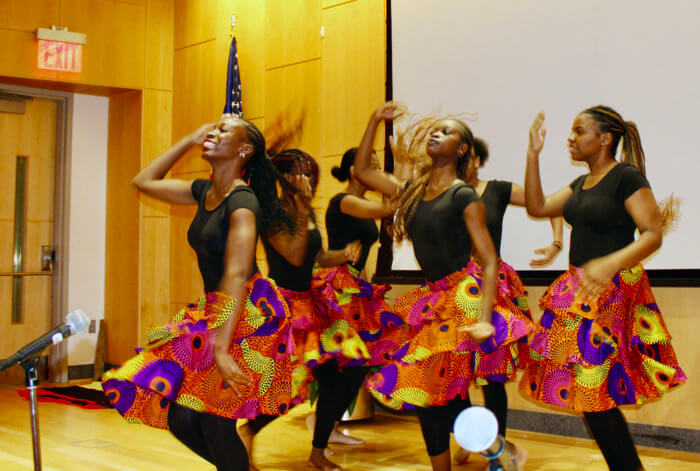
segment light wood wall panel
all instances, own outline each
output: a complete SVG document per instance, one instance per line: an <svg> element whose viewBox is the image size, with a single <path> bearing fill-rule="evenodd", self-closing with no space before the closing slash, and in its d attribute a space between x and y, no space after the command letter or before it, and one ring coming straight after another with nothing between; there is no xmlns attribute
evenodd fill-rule
<svg viewBox="0 0 700 471"><path fill-rule="evenodd" d="M266 7L266 39L265 43L266 65L268 69L309 60L321 58L321 5L320 0L267 0Z"/></svg>
<svg viewBox="0 0 700 471"><path fill-rule="evenodd" d="M87 43L83 49L83 70L81 74L59 72L58 80L82 82L100 85L119 86L125 88L142 89L144 84L146 29L145 5L107 0L62 0L61 6L60 23L71 31L87 33Z"/></svg>
<svg viewBox="0 0 700 471"><path fill-rule="evenodd" d="M34 33L23 31L0 29L0 43L4 51L0 55L0 76L5 76L29 78L56 79L59 74L55 71L37 69L37 42Z"/></svg>
<svg viewBox="0 0 700 471"><path fill-rule="evenodd" d="M141 221L141 232L140 236L141 244L141 260L139 277L140 283L139 345L144 345L146 341L145 332L150 328L158 324L169 321L171 317L169 310L170 306L170 217L144 217Z"/></svg>
<svg viewBox="0 0 700 471"><path fill-rule="evenodd" d="M3 0L1 5L2 11L0 18L0 28L4 28L29 32L34 32L39 27L50 28L52 24L58 24L59 20L59 8L60 0Z"/></svg>
<svg viewBox="0 0 700 471"><path fill-rule="evenodd" d="M153 89L172 90L173 82L174 38L174 5L173 0L147 0L146 7L146 26L145 77L144 87Z"/></svg>
<svg viewBox="0 0 700 471"><path fill-rule="evenodd" d="M194 132L202 124L219 120L223 107L223 98L224 88L216 90L214 84L215 80L211 65L216 63L216 40L207 42L175 51L173 91L173 142L177 141L187 134ZM201 158L200 150L193 149L174 166L173 173L188 173L208 170L208 165Z"/></svg>
<svg viewBox="0 0 700 471"><path fill-rule="evenodd" d="M131 356L138 340L139 310L139 256L140 222L139 197L137 192L130 182L140 169L141 154L140 139L141 132L142 94L139 90L110 96L109 115L107 185L106 256L105 289L105 319L107 326L107 363L120 363Z"/></svg>
<svg viewBox="0 0 700 471"><path fill-rule="evenodd" d="M169 148L172 142L172 92L146 89L143 95L143 114L144 128L141 161L142 168L148 164ZM146 196L141 196L143 216L169 216L170 210L169 205Z"/></svg>
<svg viewBox="0 0 700 471"><path fill-rule="evenodd" d="M175 35L174 46L176 50L185 47L211 40L216 37L217 0L175 0L175 8L176 14L174 19L175 31L178 33Z"/></svg>
<svg viewBox="0 0 700 471"><path fill-rule="evenodd" d="M324 125L322 139L324 156L341 154L349 147L358 145L372 111L384 101L385 91L384 86L386 56L386 40L384 16L384 2L380 0L357 0L352 2L323 10L323 24L325 28L322 53L322 113ZM375 149L383 148L384 144L383 132L378 132L375 141Z"/></svg>
<svg viewBox="0 0 700 471"><path fill-rule="evenodd" d="M316 157L320 157L321 147L321 60L310 61L266 71L265 119L267 124L272 123L283 113L288 112L290 116L295 117L303 113L303 134L299 140L292 143L292 146L298 147Z"/></svg>

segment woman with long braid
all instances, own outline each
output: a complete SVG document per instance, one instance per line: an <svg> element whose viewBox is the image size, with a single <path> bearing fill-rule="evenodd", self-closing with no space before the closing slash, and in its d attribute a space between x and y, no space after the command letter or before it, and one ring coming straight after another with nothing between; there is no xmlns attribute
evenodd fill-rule
<svg viewBox="0 0 700 471"><path fill-rule="evenodd" d="M596 106L582 111L574 120L568 142L570 156L574 161L586 163L591 172L577 178L569 185L548 196L543 195L538 160L545 138L544 111L537 115L530 129L525 180L525 200L528 213L536 217L564 217L572 227L569 258L571 267L551 285L540 300L544 312L530 341L532 360L527 366L519 387L523 393L551 405L569 408L582 413L610 469L614 471L638 471L643 469L624 417L618 407L626 404L637 405L661 397L663 393L687 381L670 342L671 338L652 293L647 276L640 263L661 246L664 228L672 219L673 213L666 204L660 212L645 174L644 154L636 125L607 106ZM622 140L622 163L615 159L618 146ZM635 230L639 230L639 236L635 241Z"/></svg>
<svg viewBox="0 0 700 471"><path fill-rule="evenodd" d="M531 319L526 290L517 272L500 258L504 214L509 205L525 207L524 188L516 183L497 180L480 180L479 171L485 164L489 157L488 145L483 139L474 138L474 154L467 164L464 180L475 189L486 209L486 223L499 257L498 280L498 289L499 295L509 300L522 311L525 317ZM476 367L475 383L482 388L485 406L494 413L498 420L500 436L506 437L508 401L504 383L515 379L518 365L522 366L529 356L527 348L527 336L519 340L515 351L508 346L504 346L482 357ZM543 257L530 261L531 268L549 266L562 249L562 217L555 217L550 219L554 241L546 247L536 249L535 253ZM454 460L458 465L467 461L470 454L461 448L455 455ZM526 456L525 451L516 445L512 444L520 463L524 463ZM481 365L488 365L487 369L497 374L480 374ZM470 263L472 270L481 271L476 260L472 259Z"/></svg>
<svg viewBox="0 0 700 471"><path fill-rule="evenodd" d="M501 345L510 343L527 334L526 323L511 311L505 311L494 305L496 293L497 258L485 221L484 207L472 188L459 179L473 151L473 135L465 123L455 119L440 120L430 130L426 151L432 162L425 174L414 181L399 182L394 176L372 168L370 164L371 148L378 125L384 120L392 120L403 114L403 110L393 103L386 103L377 109L370 119L355 160L355 173L361 184L399 200L392 229L394 237L399 240L408 235L412 241L416 257L426 276L426 284L396 299L394 303L395 312L410 326L410 345L404 357L389 363L366 382L377 399L394 408L417 408L423 435L434 471L451 470L449 443L452 426L457 414L469 405L468 387L473 378L472 359L475 352L488 353ZM479 278L466 271L472 247L483 264L483 277Z"/></svg>
<svg viewBox="0 0 700 471"><path fill-rule="evenodd" d="M312 450L309 459L309 466L325 471L332 471L341 469L325 457L324 451L337 421L353 400L367 372L367 368L344 368L341 372L338 365L356 362L362 363L369 359L369 352L360 335L345 322L335 321L343 316L343 311L327 302L328 298L322 294L325 282L321 280L313 280L312 273L315 264L326 267L355 263L360 255L361 241L349 241L343 248L335 250L324 250L313 212L308 204L304 207L291 204L293 194L284 191L283 200L288 211L297 221L297 232L281 232L263 240L269 266L269 276L275 280L288 304L294 320L295 353L313 373L319 388ZM315 193L319 180L318 164L309 154L292 148L275 155L272 160L277 169L288 179L294 179L305 188L303 192L309 201ZM254 437L262 428L275 419L277 415L261 416L241 427L241 432L250 449Z"/></svg>
<svg viewBox="0 0 700 471"><path fill-rule="evenodd" d="M145 194L169 203L197 205L197 211L188 232L188 241L196 253L206 295L176 315L172 322L149 330L148 345L120 368L106 373L102 387L118 412L128 420L170 430L182 443L221 470L249 471L248 455L236 430L236 418L253 418L259 414L283 414L300 398L292 379L306 371L290 354L291 317L285 301L271 280L261 277L255 263L255 247L258 234L297 229L277 197L277 183L289 191L296 191L273 166L265 151L265 139L251 122L225 115L216 125L206 125L184 138L141 171L132 182ZM164 179L169 170L194 144L202 147L202 157L212 166L211 180Z"/></svg>

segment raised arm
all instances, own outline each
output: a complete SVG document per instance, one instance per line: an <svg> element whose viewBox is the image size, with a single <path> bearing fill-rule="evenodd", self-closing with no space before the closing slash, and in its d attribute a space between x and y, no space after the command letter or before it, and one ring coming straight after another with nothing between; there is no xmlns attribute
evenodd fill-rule
<svg viewBox="0 0 700 471"><path fill-rule="evenodd" d="M580 287L580 292L584 297L593 298L599 294L616 273L623 269L632 267L659 249L662 244L663 232L657 204L651 188L640 188L625 200L625 208L633 219L640 233L639 237L633 242L621 249L604 256L589 261L583 266L584 274Z"/></svg>
<svg viewBox="0 0 700 471"><path fill-rule="evenodd" d="M543 194L540 176L539 163L539 155L543 147L546 134L546 127L544 123L544 110L537 114L530 129L525 178L525 204L528 214L534 217L556 217L561 216L564 205L573 192L569 187L565 187L550 195L546 196Z"/></svg>
<svg viewBox="0 0 700 471"><path fill-rule="evenodd" d="M176 179L164 179L168 172L181 157L194 145L202 145L209 131L214 128L214 124L205 124L192 134L186 136L144 168L133 178L132 182L138 190L154 198L173 204L197 204L191 192L192 181Z"/></svg>
<svg viewBox="0 0 700 471"><path fill-rule="evenodd" d="M388 203L377 201L369 200L352 195L345 195L340 202L340 209L342 213L351 216L361 219L380 219L391 214L393 212Z"/></svg>
<svg viewBox="0 0 700 471"><path fill-rule="evenodd" d="M484 204L478 200L469 204L463 211L463 217L472 241L474 250L483 269L484 277L482 285L482 312L479 322L467 329L468 334L477 341L482 341L491 336L495 331L491 323L492 314L497 287L496 278L497 280L498 261L496 252L486 224Z"/></svg>
<svg viewBox="0 0 700 471"><path fill-rule="evenodd" d="M215 359L221 375L238 395L237 385L249 384L249 378L241 370L233 359L228 353L236 326L240 318L245 301L246 285L252 271L257 239L255 214L250 210L241 208L233 212L229 219L229 231L226 244L223 276L219 286L219 291L233 299L236 303L234 310L224 324L219 328L215 343Z"/></svg>
<svg viewBox="0 0 700 471"><path fill-rule="evenodd" d="M404 114L405 109L392 102L387 102L378 108L371 116L356 155L354 164L356 177L362 184L371 189L378 191L387 196L394 196L402 187L402 183L391 174L375 169L371 168L371 161L372 147L379 124L384 120L392 120L399 117Z"/></svg>

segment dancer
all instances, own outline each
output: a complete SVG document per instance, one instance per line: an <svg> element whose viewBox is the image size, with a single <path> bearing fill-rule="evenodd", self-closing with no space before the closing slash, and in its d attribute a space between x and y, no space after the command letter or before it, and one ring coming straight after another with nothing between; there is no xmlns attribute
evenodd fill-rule
<svg viewBox="0 0 700 471"><path fill-rule="evenodd" d="M498 280L498 295L511 300L527 318L531 319L526 290L516 271L500 258L504 214L509 205L525 207L524 190L522 186L511 182L495 180L486 181L479 179L479 171L485 164L489 157L488 145L483 139L474 138L474 155L468 162L464 180L475 189L486 209L486 222L499 259ZM504 383L515 379L518 361L523 362L530 356L527 350L527 338L523 337L517 344L519 348L515 351L508 346L502 347L482 357L476 367L475 383L482 388L485 406L494 413L498 421L500 435L506 438L508 401ZM553 242L545 247L536 249L534 253L542 257L530 261L530 267L544 267L550 265L562 249L562 217L550 218L553 236ZM461 447L454 457L454 463L461 464L468 460L470 454ZM526 461L525 450L511 443L521 465ZM500 373L479 377L480 364L486 364L490 370ZM473 269L480 271L478 263L472 259Z"/></svg>
<svg viewBox="0 0 700 471"><path fill-rule="evenodd" d="M291 378L303 376L305 369L290 356L291 317L286 303L271 280L261 277L255 264L255 246L258 233L296 229L294 222L283 209L276 192L277 183L289 191L296 191L273 166L265 152L265 138L251 122L225 115L217 125L206 125L184 138L141 171L133 180L138 189L149 196L174 204L196 204L198 208L188 232L188 241L196 253L206 295L197 303L178 313L171 323L156 327L148 333L149 344L119 369L105 373L103 388L117 410L129 421L168 429L185 445L221 470L248 470L248 456L236 429L236 418L254 418L257 414L284 414L299 396ZM202 146L202 157L211 165L212 179L188 181L163 178L192 145Z"/></svg>
<svg viewBox="0 0 700 471"><path fill-rule="evenodd" d="M521 392L543 402L583 412L584 417L610 469L616 471L638 471L643 469L624 417L617 406L628 404L640 404L660 397L666 391L686 381L670 342L671 338L652 293L647 276L640 262L661 247L664 224L645 174L644 154L636 125L609 107L600 105L584 110L574 120L568 142L570 156L574 161L586 163L591 172L575 179L571 184L548 196L543 196L538 159L545 137L544 111L537 115L530 130L525 179L525 196L528 213L536 217L556 217L562 215L572 226L569 257L570 269L553 282L540 300L544 312L530 343L533 361L527 364L520 385ZM622 140L622 163L614 158ZM641 233L635 241L635 229ZM662 211L666 217L674 212Z"/></svg>
<svg viewBox="0 0 700 471"><path fill-rule="evenodd" d="M339 372L339 365L355 360L366 361L369 357L369 352L359 334L342 319L342 311L327 302L327 297L321 295L324 283L320 280L312 280L312 273L315 262L324 267L357 262L362 247L359 241L348 242L343 249L323 251L321 236L315 222L315 217L309 205L303 207L291 204L292 193L283 193L283 200L287 209L297 221L297 232L280 232L263 240L269 266L269 276L275 280L288 303L294 319L295 352L312 371L319 387L313 443L313 447L309 459L309 466L326 471L341 470L323 455L336 422L351 403L366 374L366 368L347 368ZM315 193L319 180L318 165L312 157L303 151L293 149L284 151L272 158L276 168L289 179L301 178L309 201ZM241 431L250 453L253 443L253 438L262 428L275 419L277 415L263 415L241 427Z"/></svg>
<svg viewBox="0 0 700 471"><path fill-rule="evenodd" d="M363 185L399 200L392 232L399 241L407 234L412 241L416 258L425 274L427 282L423 287L412 290L395 300L394 309L411 327L410 347L403 358L391 362L370 378L367 383L375 397L390 406L397 408L417 407L424 439L433 469L439 471L450 470L449 440L453 422L459 412L470 405L468 391L473 371L471 363L474 352L488 353L501 345L510 343L527 334L527 325L516 313L494 305L496 289L497 257L486 225L484 207L472 188L459 179L473 150L473 135L465 123L455 119L439 120L432 129L426 150L432 162L426 173L415 181L400 182L392 175L370 168L371 147L379 123L383 120L392 120L402 115L405 111L393 103L386 103L377 109L370 119L355 160L355 175ZM483 277L479 278L466 270L473 247L483 265Z"/></svg>

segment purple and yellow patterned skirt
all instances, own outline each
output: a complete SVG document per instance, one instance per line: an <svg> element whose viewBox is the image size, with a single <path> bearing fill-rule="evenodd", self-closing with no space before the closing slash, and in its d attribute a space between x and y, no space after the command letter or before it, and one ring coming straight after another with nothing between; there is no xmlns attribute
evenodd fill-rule
<svg viewBox="0 0 700 471"><path fill-rule="evenodd" d="M478 386L482 386L488 381L504 383L515 379L518 367L522 364L521 359L527 359L529 355L528 338L524 336L517 340L517 342L501 346L491 353L475 353L474 383ZM504 309L518 309L517 317L529 324L528 330L534 331L535 327L530 310L526 290L516 270L508 264L499 259L497 278L497 304ZM482 267L472 258L466 270L479 278L483 278Z"/></svg>
<svg viewBox="0 0 700 471"><path fill-rule="evenodd" d="M621 405L638 405L657 398L686 381L686 377L679 365L671 343L671 338L652 293L647 275L641 265L617 273L595 303L587 304L577 295L582 269L572 266L551 285L539 301L544 311L538 326L529 343L531 351L519 388L523 393L548 404L585 412L605 411Z"/></svg>
<svg viewBox="0 0 700 471"><path fill-rule="evenodd" d="M295 358L290 313L274 282L257 274L247 283L248 292L245 299L245 305L237 325L229 352L240 368L251 380L250 385L239 385L239 397L221 377L214 359L214 346L218 329L234 311L235 301L224 294L212 292L201 298L198 303L180 311L170 323L155 327L148 332L148 344L119 368L105 373L103 380L103 389L115 408L127 421L167 429L167 416L170 403L174 402L197 411L229 418L253 418L261 414L277 415L286 413L292 405L303 401L302 387L308 382L309 371Z"/></svg>
<svg viewBox="0 0 700 471"><path fill-rule="evenodd" d="M406 409L414 407L442 406L453 400L467 397L468 388L476 374L483 377L508 374L508 361L483 362L478 360L528 335L531 330L531 322L511 303L506 307L500 299L496 304L492 313L492 322L495 328L495 335L480 344L458 330L476 323L481 315L482 297L480 272L465 268L433 283L429 283L408 292L395 300L394 307L396 314L410 326L409 344L405 354L389 363L369 378L366 384L375 398L389 407L397 409Z"/></svg>
<svg viewBox="0 0 700 471"><path fill-rule="evenodd" d="M314 273L314 284L319 284L320 288L319 293L328 307L328 313L331 323L337 322L349 325L351 330L357 332L367 349L370 357L341 361L339 366L380 366L394 359L400 358L408 347L409 327L392 309L385 300L385 294L389 288L388 284L374 285L360 278L358 271L348 264L319 269Z"/></svg>

